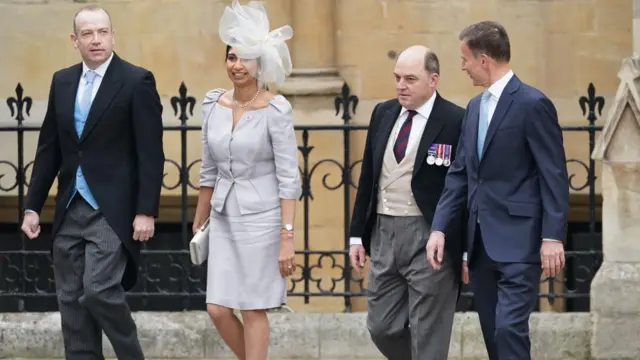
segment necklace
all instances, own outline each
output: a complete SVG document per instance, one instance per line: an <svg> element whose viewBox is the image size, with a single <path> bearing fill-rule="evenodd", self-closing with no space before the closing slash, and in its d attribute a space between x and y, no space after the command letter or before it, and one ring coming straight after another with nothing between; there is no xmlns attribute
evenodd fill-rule
<svg viewBox="0 0 640 360"><path fill-rule="evenodd" d="M260 92L260 88L258 88L255 94L251 100L244 104L239 104L235 98L235 92L233 98L233 103L236 107L240 108L244 108L248 106L254 102L257 98Z"/></svg>

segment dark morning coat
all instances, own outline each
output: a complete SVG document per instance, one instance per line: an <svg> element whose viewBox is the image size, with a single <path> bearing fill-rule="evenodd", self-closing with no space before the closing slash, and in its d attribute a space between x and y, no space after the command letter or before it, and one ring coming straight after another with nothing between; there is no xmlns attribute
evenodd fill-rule
<svg viewBox="0 0 640 360"><path fill-rule="evenodd" d="M163 140L162 107L153 74L145 69L133 65L114 55L93 102L82 134L79 138L74 127L74 105L82 68L80 63L56 72L53 77L50 90L47 110L40 133L25 208L40 213L54 180L58 175L58 183L52 236L54 237L59 229L74 188L76 169L81 164L85 178L103 214L128 251L130 258L122 282L126 291L135 285L141 243L133 240L133 222L136 214L158 216L164 163Z"/></svg>
<svg viewBox="0 0 640 360"><path fill-rule="evenodd" d="M416 156L411 184L411 190L417 204L428 224L432 223L433 216L445 183L445 178L449 167L426 164L428 150L431 144L449 144L452 149L452 160L456 156L455 151L457 147L465 110L442 97L437 92L433 108L420 141ZM367 254L369 254L372 229L376 216L378 185L385 151L394 126L402 108L397 99L392 99L376 105L372 114L366 140L360 178L353 213L350 231L350 237L360 237ZM445 251L449 253L458 279L460 279L462 258L464 250L462 236L465 232L466 218L461 212L448 228Z"/></svg>

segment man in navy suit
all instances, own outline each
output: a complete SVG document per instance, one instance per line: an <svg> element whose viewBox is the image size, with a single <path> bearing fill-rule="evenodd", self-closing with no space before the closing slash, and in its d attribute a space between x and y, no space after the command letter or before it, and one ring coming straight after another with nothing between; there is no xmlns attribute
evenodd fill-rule
<svg viewBox="0 0 640 360"><path fill-rule="evenodd" d="M569 190L562 135L554 105L542 92L520 81L509 68L510 54L509 38L503 26L495 22L485 21L468 26L460 34L462 62L462 70L466 71L475 85L483 87L484 91L469 102L463 122L456 158L448 172L443 193L438 203L426 249L431 266L440 269L448 225L462 209L466 197L469 214L467 237L467 252L463 256L463 279L470 281L487 351L491 360L526 360L531 358L528 320L536 305L538 284L543 270L546 276L554 276L564 267L564 244L568 211Z"/></svg>

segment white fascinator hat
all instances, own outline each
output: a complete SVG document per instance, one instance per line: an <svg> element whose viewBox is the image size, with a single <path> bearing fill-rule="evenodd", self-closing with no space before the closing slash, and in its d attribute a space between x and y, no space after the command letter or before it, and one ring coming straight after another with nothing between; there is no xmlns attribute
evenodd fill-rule
<svg viewBox="0 0 640 360"><path fill-rule="evenodd" d="M226 7L219 24L219 35L222 41L233 48L240 59L247 60L257 60L259 65L252 76L256 77L261 83L275 83L280 86L292 70L292 63L288 47L285 41L291 39L293 35L293 29L288 24L270 32L269 20L263 3L259 1L249 1L247 5L240 5L238 0L233 0L231 7Z"/></svg>

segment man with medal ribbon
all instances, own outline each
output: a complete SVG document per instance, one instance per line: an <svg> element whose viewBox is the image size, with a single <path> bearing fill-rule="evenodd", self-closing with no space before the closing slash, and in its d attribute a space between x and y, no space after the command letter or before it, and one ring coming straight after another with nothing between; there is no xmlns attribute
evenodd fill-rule
<svg viewBox="0 0 640 360"><path fill-rule="evenodd" d="M433 51L423 46L411 46L399 55L393 73L398 98L376 104L371 116L351 225L350 261L356 271L361 272L365 264L365 254L369 254L371 260L368 278L368 316L367 325L372 339L383 355L390 359L405 360L412 359L447 360L453 319L461 285L462 247L461 235L465 221L461 215L451 223L443 267L437 272L428 263L425 249L434 211L443 188L449 162L456 156L449 149L455 149L459 138L464 109L446 100L436 91L440 73L438 57Z"/></svg>

